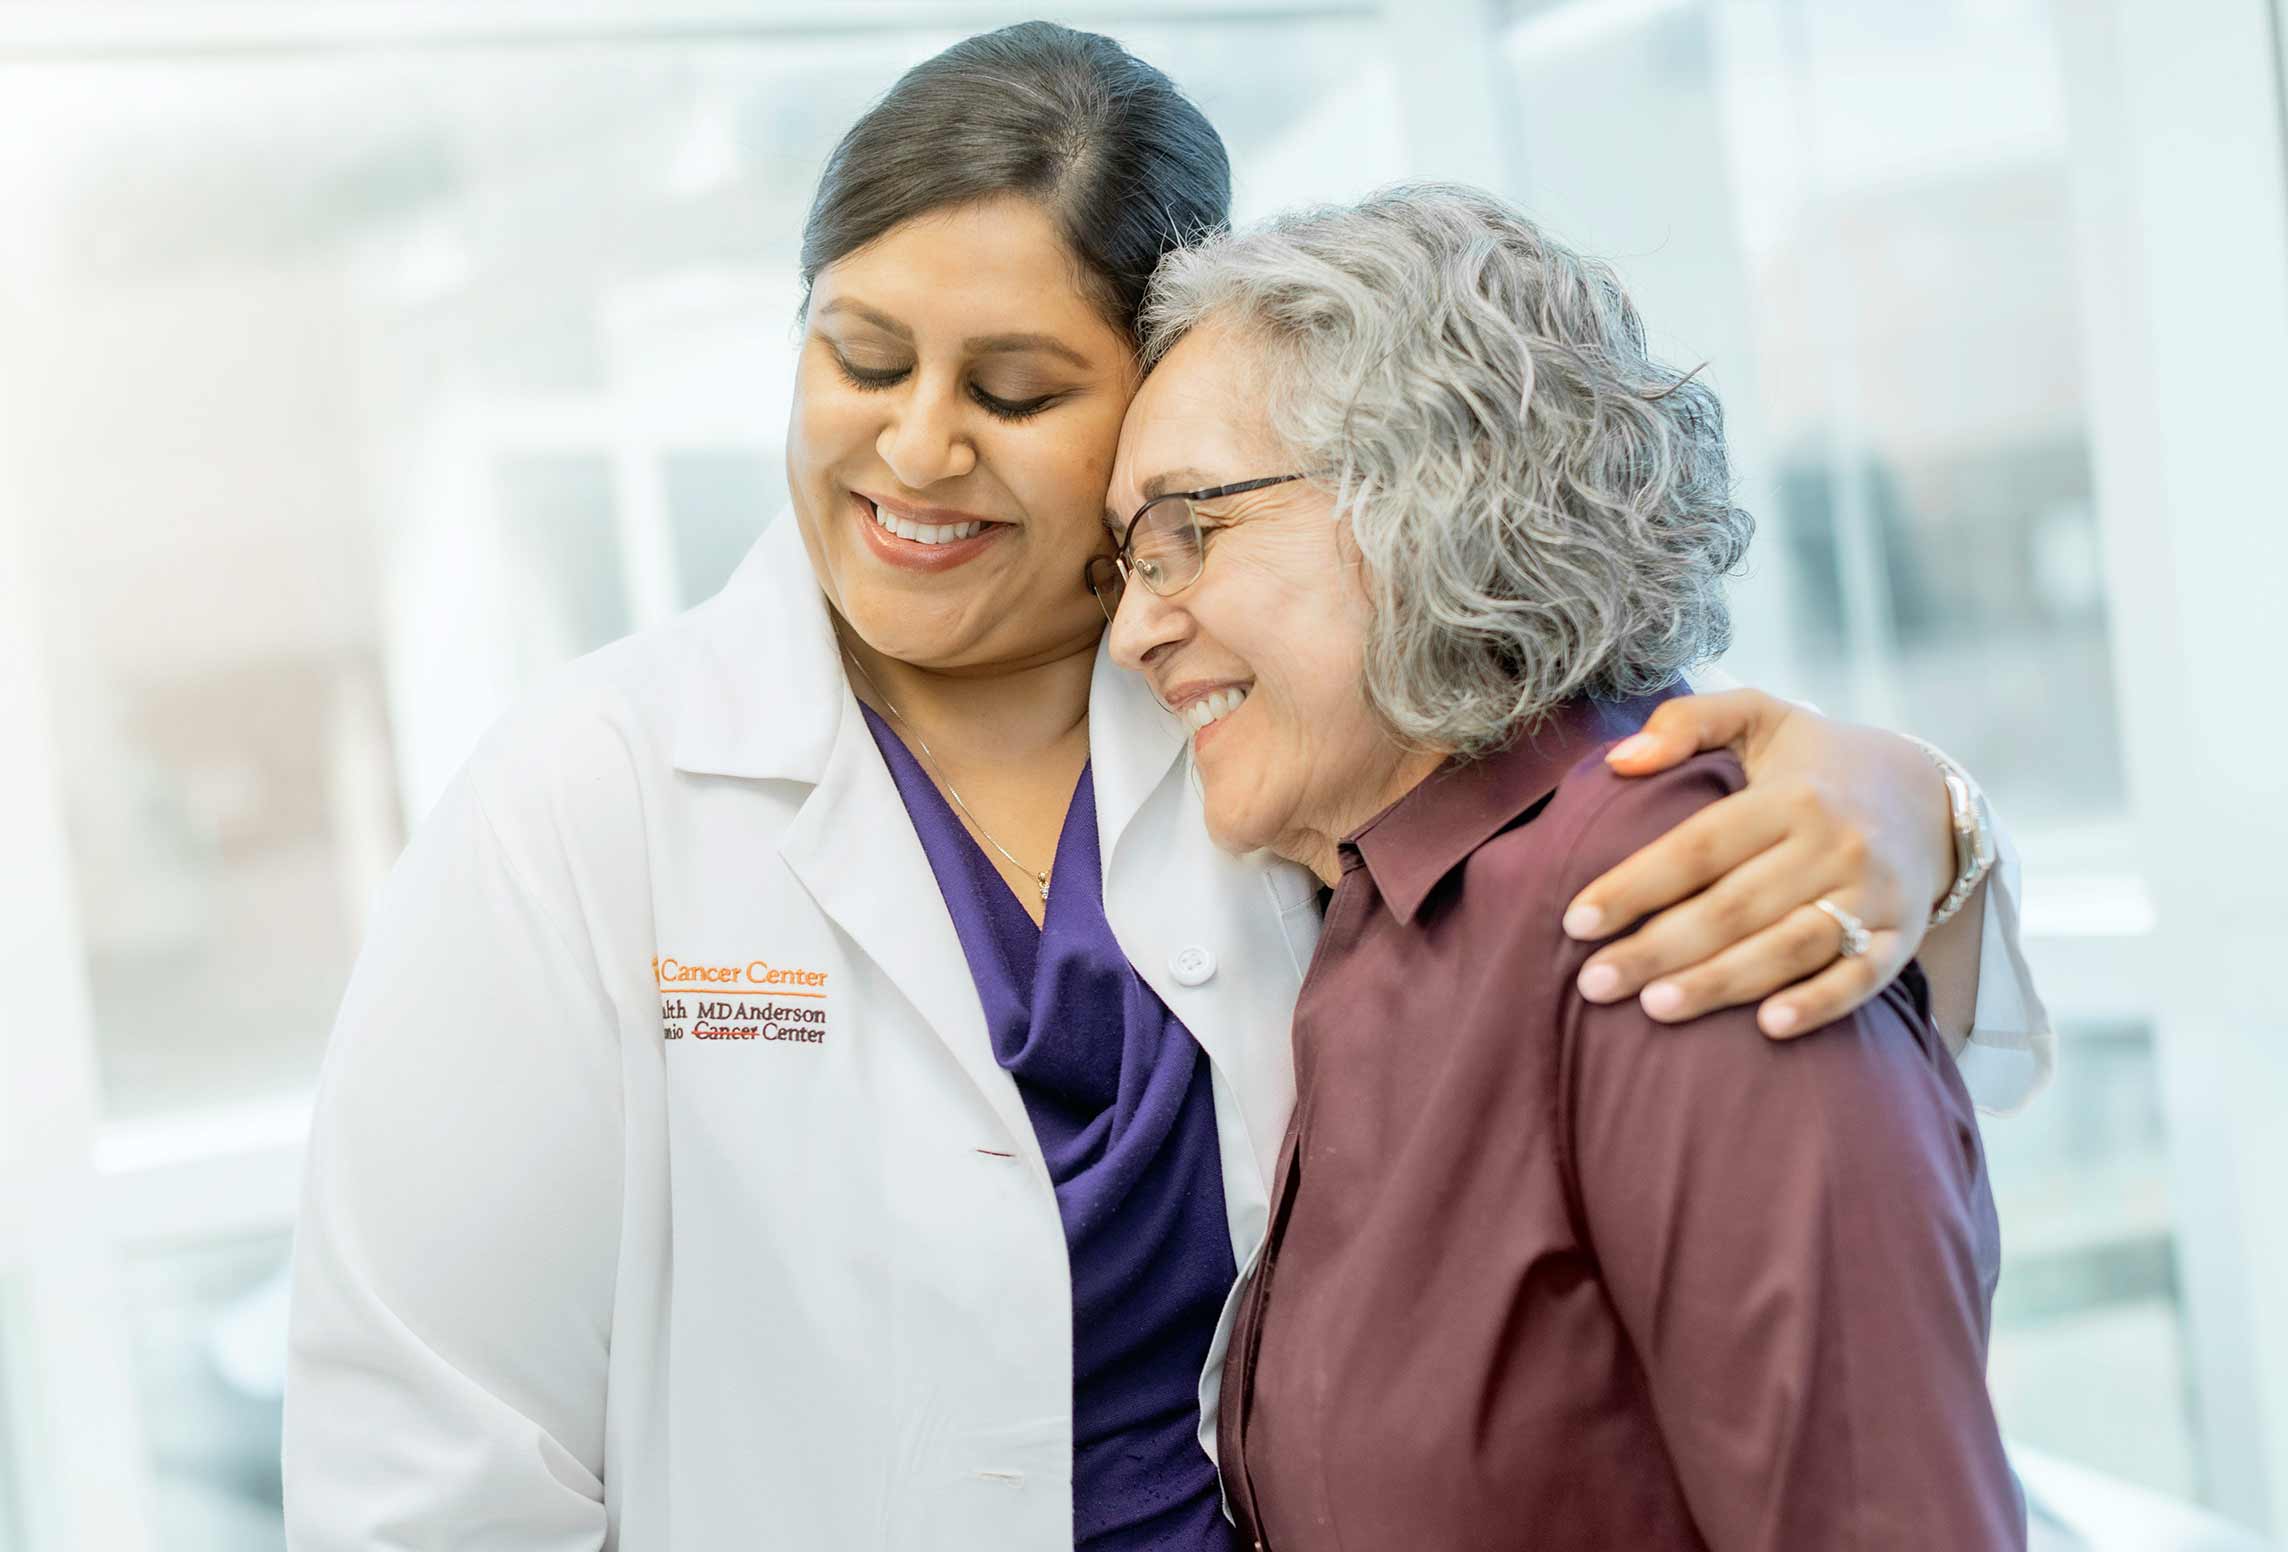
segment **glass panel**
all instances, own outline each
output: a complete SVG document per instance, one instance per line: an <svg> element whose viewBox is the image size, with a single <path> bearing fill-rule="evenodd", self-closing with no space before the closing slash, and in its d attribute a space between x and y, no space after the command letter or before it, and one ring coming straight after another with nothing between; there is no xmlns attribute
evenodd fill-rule
<svg viewBox="0 0 2288 1552"><path fill-rule="evenodd" d="M270 1237L150 1254L127 1265L126 1290L135 1367L152 1467L152 1520L168 1552L265 1552L284 1549L279 1457L286 1342L288 1241Z"/></svg>
<svg viewBox="0 0 2288 1552"><path fill-rule="evenodd" d="M2201 1497L2202 1482L2190 1403L2192 1385L2175 1264L2160 1086L2150 1029L2132 1024L2071 1028L2064 1032L2071 1058L2060 1067L2056 1090L2024 1114L1983 1129L2006 1244L1989 1379L2004 1426L2014 1439L2181 1498Z"/></svg>
<svg viewBox="0 0 2288 1552"><path fill-rule="evenodd" d="M291 1093L306 1086L347 965L361 899L398 837L378 670L371 644L339 640L341 623L243 653L202 652L215 638L198 630L185 642L130 609L84 617L114 661L65 660L57 730L68 754L66 795L106 1104L114 1118ZM229 566L185 558L174 569L184 592L214 589L255 610L267 588L231 579Z"/></svg>
<svg viewBox="0 0 2288 1552"><path fill-rule="evenodd" d="M400 53L253 49L9 65L0 146L0 294L41 298L12 316L0 367L1 497L31 519L108 1115L237 1106L307 1089L372 895L399 845L493 719L536 674L712 592L780 503L800 227L817 171L838 135L904 68L956 38L942 29L591 47L466 46ZM1126 40L1191 87L1228 136L1244 208L1360 191L1395 168L1396 117L1372 19L1276 19L1139 27Z"/></svg>
<svg viewBox="0 0 2288 1552"><path fill-rule="evenodd" d="M632 614L620 552L610 460L599 452L504 454L496 468L499 510L510 576L515 579L527 650L540 668L586 652L628 633Z"/></svg>
<svg viewBox="0 0 2288 1552"><path fill-rule="evenodd" d="M2121 816L2125 802L2089 458L2060 67L2042 0L1897 6L1881 0L1671 0L1663 5L1522 7L1508 38L1532 209L1572 242L1613 259L1642 301L1657 339L1680 364L1707 362L1730 415L1746 504L1760 519L1731 670L1805 696L1838 714L1916 729L1965 761L2019 826L2044 829Z"/></svg>
<svg viewBox="0 0 2288 1552"><path fill-rule="evenodd" d="M18 1552L29 1543L18 1473L18 1445L14 1435L16 1408L23 1402L12 1393L9 1370L9 1324L13 1324L12 1287L5 1277L0 1277L0 1552Z"/></svg>
<svg viewBox="0 0 2288 1552"><path fill-rule="evenodd" d="M667 511L673 535L679 600L694 604L720 590L750 545L784 503L783 452L757 453L736 448L672 451L664 459Z"/></svg>

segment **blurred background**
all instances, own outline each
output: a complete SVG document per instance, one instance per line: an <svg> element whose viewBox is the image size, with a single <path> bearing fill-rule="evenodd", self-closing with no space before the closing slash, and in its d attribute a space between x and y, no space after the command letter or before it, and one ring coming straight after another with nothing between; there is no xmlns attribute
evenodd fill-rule
<svg viewBox="0 0 2288 1552"><path fill-rule="evenodd" d="M707 597L780 506L800 222L825 151L900 71L965 33L1037 13L1009 5L746 0L0 1L0 1384L0 1552L277 1549L285 1269L308 1102L332 1013L379 879L479 733L538 672ZM1486 183L1622 270L1671 360L1702 363L1724 396L1757 537L1730 673L1937 742L1980 774L2025 851L2027 942L2065 1046L2057 1084L2024 1116L1986 1122L2008 1243L1991 1382L2029 1490L2053 1531L2094 1547L2241 1546L2288 1531L2288 1005L2264 975L2288 950L2288 744L2268 663L2288 572L2288 504L2268 463L2288 410L2288 124L2281 0L1170 0L1047 12L1117 36L1189 89L1226 136L1243 217L1420 175Z"/></svg>

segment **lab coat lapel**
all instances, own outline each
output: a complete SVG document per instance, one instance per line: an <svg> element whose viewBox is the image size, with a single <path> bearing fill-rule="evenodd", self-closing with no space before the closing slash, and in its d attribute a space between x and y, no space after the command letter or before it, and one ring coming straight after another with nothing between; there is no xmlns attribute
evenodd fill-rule
<svg viewBox="0 0 2288 1552"><path fill-rule="evenodd" d="M1227 1079L1245 1115L1254 1179L1267 1180L1294 1096L1288 1028L1294 996L1318 935L1317 884L1306 869L1261 854L1243 859L1222 853L1207 832L1202 797L1182 726L1154 700L1142 677L1121 669L1100 651L1092 692L1091 726L1108 918L1136 970L1179 1015L1218 1071ZM1222 966L1204 986L1181 983L1172 974L1176 955L1204 947ZM1249 1249L1261 1215L1226 1178L1241 1255Z"/></svg>
<svg viewBox="0 0 2288 1552"><path fill-rule="evenodd" d="M1108 645L1100 645L1092 676L1090 714L1092 772L1098 810L1099 848L1102 869L1109 880L1118 846L1147 798L1178 768L1186 741L1179 721L1158 704L1143 676L1123 669L1112 661Z"/></svg>
<svg viewBox="0 0 2288 1552"><path fill-rule="evenodd" d="M893 780L848 688L837 687L845 707L824 774L781 843L781 854L819 905L926 1019L1005 1125L1015 1151L1047 1169L1015 1083L995 1058L983 1012L951 915Z"/></svg>
<svg viewBox="0 0 2288 1552"><path fill-rule="evenodd" d="M811 789L780 841L780 854L818 906L929 1024L1004 1124L1018 1154L1040 1163L1040 1149L1014 1081L998 1064L957 933L900 796L849 688L828 612L791 510L776 517L722 593L697 610L676 712L675 761L685 772L809 784Z"/></svg>

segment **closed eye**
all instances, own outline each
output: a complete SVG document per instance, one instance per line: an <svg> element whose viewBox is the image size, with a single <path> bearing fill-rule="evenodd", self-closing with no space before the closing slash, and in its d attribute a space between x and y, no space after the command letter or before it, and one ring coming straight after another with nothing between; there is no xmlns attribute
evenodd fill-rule
<svg viewBox="0 0 2288 1552"><path fill-rule="evenodd" d="M838 369L852 386L869 391L881 390L893 386L910 373L911 367L876 369L862 368L852 363L838 351L830 351Z"/></svg>
<svg viewBox="0 0 2288 1552"><path fill-rule="evenodd" d="M970 391L974 399L989 413L1000 419L1013 422L1030 419L1055 403L1059 395L1046 395L1023 401L1006 400L988 393L981 388L973 386Z"/></svg>
<svg viewBox="0 0 2288 1552"><path fill-rule="evenodd" d="M1019 422L1032 418L1059 401L1062 395L1048 394L1025 400L1004 399L973 384L968 391L974 402L998 419L1011 422ZM864 368L853 363L839 351L831 351L837 369L850 385L862 391L882 391L894 386L911 374L912 367Z"/></svg>

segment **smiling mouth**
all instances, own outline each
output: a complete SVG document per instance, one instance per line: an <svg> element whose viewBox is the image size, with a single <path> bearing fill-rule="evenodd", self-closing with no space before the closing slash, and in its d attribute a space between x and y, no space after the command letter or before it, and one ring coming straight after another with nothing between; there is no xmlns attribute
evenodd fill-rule
<svg viewBox="0 0 2288 1552"><path fill-rule="evenodd" d="M900 517L886 511L862 493L852 493L874 523L885 532L910 542L931 545L953 544L976 536L987 529L1001 525L980 521L971 521L948 524L927 524Z"/></svg>
<svg viewBox="0 0 2288 1552"><path fill-rule="evenodd" d="M1196 734L1230 716L1246 700L1252 689L1250 685L1228 687L1201 697L1185 706L1180 713L1190 732Z"/></svg>

